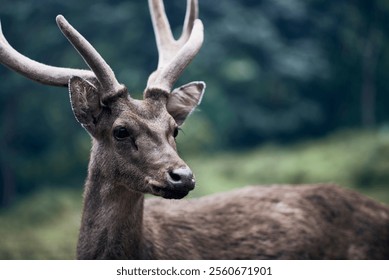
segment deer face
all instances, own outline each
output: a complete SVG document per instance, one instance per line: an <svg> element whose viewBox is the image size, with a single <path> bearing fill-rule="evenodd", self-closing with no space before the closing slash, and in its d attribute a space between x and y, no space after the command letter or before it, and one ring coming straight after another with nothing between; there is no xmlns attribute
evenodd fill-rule
<svg viewBox="0 0 389 280"><path fill-rule="evenodd" d="M97 164L109 181L143 193L150 193L168 198L181 198L194 188L195 183L192 172L177 154L174 138L178 128L201 100L205 86L203 82L193 82L172 91L173 86L183 71L202 47L203 39L203 26L201 20L197 19L198 13L197 0L187 0L187 9L182 34L178 40L174 39L164 8L162 0L149 0L149 4L159 55L158 67L149 77L143 100L134 100L129 97L126 88L117 81L113 71L97 51L61 14L56 19L59 28L89 66L90 70L82 70L49 66L27 58L12 48L3 35L0 27L0 62L31 79L44 84L69 87L73 111L77 119L94 139L90 164Z"/></svg>
<svg viewBox="0 0 389 280"><path fill-rule="evenodd" d="M99 165L104 165L107 176L112 178L116 185L121 185L133 190L144 193L149 193L167 198L181 198L187 195L195 186L195 180L192 172L183 160L177 154L175 138L178 134L178 130L186 118L201 101L205 85L200 82L191 83L174 90L169 95L157 90L148 92L144 100L135 100L129 97L125 88L108 99L102 100L97 87L82 78L74 77L69 82L70 95L73 111L77 119L94 139L94 157L93 162L99 161Z"/></svg>

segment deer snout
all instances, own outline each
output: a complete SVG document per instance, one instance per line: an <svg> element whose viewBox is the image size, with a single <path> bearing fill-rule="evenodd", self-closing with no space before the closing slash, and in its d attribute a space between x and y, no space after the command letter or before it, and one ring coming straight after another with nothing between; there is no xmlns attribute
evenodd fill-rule
<svg viewBox="0 0 389 280"><path fill-rule="evenodd" d="M180 199L186 196L190 191L194 189L195 185L195 181L194 176L191 170L187 167L180 167L180 168L169 170L171 171L166 171L165 184L162 184L152 180L148 182L152 194L165 198L170 199Z"/></svg>
<svg viewBox="0 0 389 280"><path fill-rule="evenodd" d="M169 171L167 175L167 179L169 183L172 188L177 189L179 188L188 191L193 190L195 186L195 181L193 173L189 167L185 166L186 167L182 167Z"/></svg>

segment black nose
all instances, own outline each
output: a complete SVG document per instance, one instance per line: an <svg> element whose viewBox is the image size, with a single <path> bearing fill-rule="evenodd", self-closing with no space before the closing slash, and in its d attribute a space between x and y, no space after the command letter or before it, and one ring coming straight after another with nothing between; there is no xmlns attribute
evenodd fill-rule
<svg viewBox="0 0 389 280"><path fill-rule="evenodd" d="M182 167L168 172L168 180L172 187L175 188L184 188L188 190L190 190L194 189L195 185L195 180L192 171L187 167Z"/></svg>

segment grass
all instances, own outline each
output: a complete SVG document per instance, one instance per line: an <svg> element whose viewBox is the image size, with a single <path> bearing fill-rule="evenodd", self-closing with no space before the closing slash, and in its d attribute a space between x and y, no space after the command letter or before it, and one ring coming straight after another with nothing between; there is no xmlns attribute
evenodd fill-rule
<svg viewBox="0 0 389 280"><path fill-rule="evenodd" d="M29 197L25 198L9 209L0 214L0 259L74 259L75 255L76 240L80 220L81 206L81 192L71 189L44 189Z"/></svg>
<svg viewBox="0 0 389 280"><path fill-rule="evenodd" d="M357 132L347 131L332 135L324 139L308 141L289 146L266 145L253 150L239 153L235 152L222 153L211 155L197 155L185 159L197 176L197 187L191 196L195 197L252 184L292 183L297 184L304 183L331 182L355 189L389 205L389 132ZM74 259L81 209L81 189L43 189L31 196L25 198L9 209L0 212L0 259Z"/></svg>

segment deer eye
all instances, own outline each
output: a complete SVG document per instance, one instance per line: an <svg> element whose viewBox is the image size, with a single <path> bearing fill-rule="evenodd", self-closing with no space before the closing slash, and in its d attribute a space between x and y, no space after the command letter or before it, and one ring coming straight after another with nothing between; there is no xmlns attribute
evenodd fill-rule
<svg viewBox="0 0 389 280"><path fill-rule="evenodd" d="M122 127L116 127L113 132L113 134L116 140L123 140L129 137L130 137L130 132L126 129L128 128Z"/></svg>

